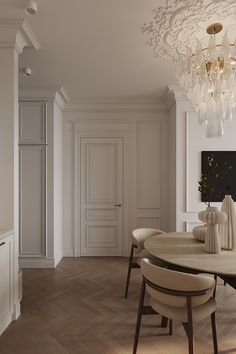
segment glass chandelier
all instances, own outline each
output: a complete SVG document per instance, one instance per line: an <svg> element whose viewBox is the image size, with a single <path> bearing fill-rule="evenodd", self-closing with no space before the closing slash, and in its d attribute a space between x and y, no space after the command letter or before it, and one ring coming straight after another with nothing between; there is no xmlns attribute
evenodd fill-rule
<svg viewBox="0 0 236 354"><path fill-rule="evenodd" d="M182 55L177 64L176 75L177 81L183 89L185 94L190 101L193 109L198 112L198 119L200 124L206 125L206 137L219 137L224 134L223 123L232 120L232 109L236 104L236 39L233 45L229 41L227 33L225 33L221 44L216 44L216 34L220 32L223 28L222 24L218 23L214 23L207 28L207 32L210 36L209 43L207 48L202 48L201 42L197 40L195 53L188 47L186 51L186 55Z"/></svg>

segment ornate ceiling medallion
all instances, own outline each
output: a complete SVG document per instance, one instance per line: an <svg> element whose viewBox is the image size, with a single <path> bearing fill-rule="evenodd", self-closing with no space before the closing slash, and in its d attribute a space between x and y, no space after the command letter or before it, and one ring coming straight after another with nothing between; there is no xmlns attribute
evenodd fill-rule
<svg viewBox="0 0 236 354"><path fill-rule="evenodd" d="M223 135L223 122L232 120L232 109L236 104L236 0L184 0L169 0L166 7L160 7L154 10L154 20L148 24L143 25L143 32L149 35L148 45L152 46L157 57L165 57L177 61L177 81L190 101L192 106L198 113L199 123L206 125L206 133L207 137L218 137Z"/></svg>

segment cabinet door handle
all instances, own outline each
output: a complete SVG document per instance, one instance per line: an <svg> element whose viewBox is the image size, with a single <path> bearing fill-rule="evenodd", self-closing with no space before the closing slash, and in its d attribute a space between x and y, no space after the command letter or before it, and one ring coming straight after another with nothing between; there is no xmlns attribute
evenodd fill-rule
<svg viewBox="0 0 236 354"><path fill-rule="evenodd" d="M0 246L2 246L6 243L4 242L2 242L1 241Z"/></svg>
<svg viewBox="0 0 236 354"><path fill-rule="evenodd" d="M121 207L121 204L116 204L113 206Z"/></svg>

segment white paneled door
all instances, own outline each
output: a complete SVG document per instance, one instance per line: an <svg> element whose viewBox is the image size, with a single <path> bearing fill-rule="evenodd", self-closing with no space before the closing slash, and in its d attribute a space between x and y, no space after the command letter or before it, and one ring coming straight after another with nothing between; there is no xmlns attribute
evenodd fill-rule
<svg viewBox="0 0 236 354"><path fill-rule="evenodd" d="M81 139L81 256L122 256L122 203L123 177L122 159L123 143L122 138L105 138L101 137L97 138L85 137Z"/></svg>

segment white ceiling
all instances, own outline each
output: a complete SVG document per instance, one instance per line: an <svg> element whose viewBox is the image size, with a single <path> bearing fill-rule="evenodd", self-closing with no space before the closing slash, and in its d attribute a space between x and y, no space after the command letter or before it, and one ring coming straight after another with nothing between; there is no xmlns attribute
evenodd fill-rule
<svg viewBox="0 0 236 354"><path fill-rule="evenodd" d="M161 97L167 85L174 83L174 65L166 59L154 58L152 49L146 45L147 38L142 32L141 28L144 23L150 21L153 15L152 9L160 5L164 5L167 1L149 0L37 0L38 12L37 16L29 16L24 13L25 0L0 0L0 17L24 17L28 21L42 48L40 50L26 49L20 57L20 67L28 66L33 70L30 78L20 77L20 88L29 89L49 89L64 86L72 102L119 100L155 100Z"/></svg>

